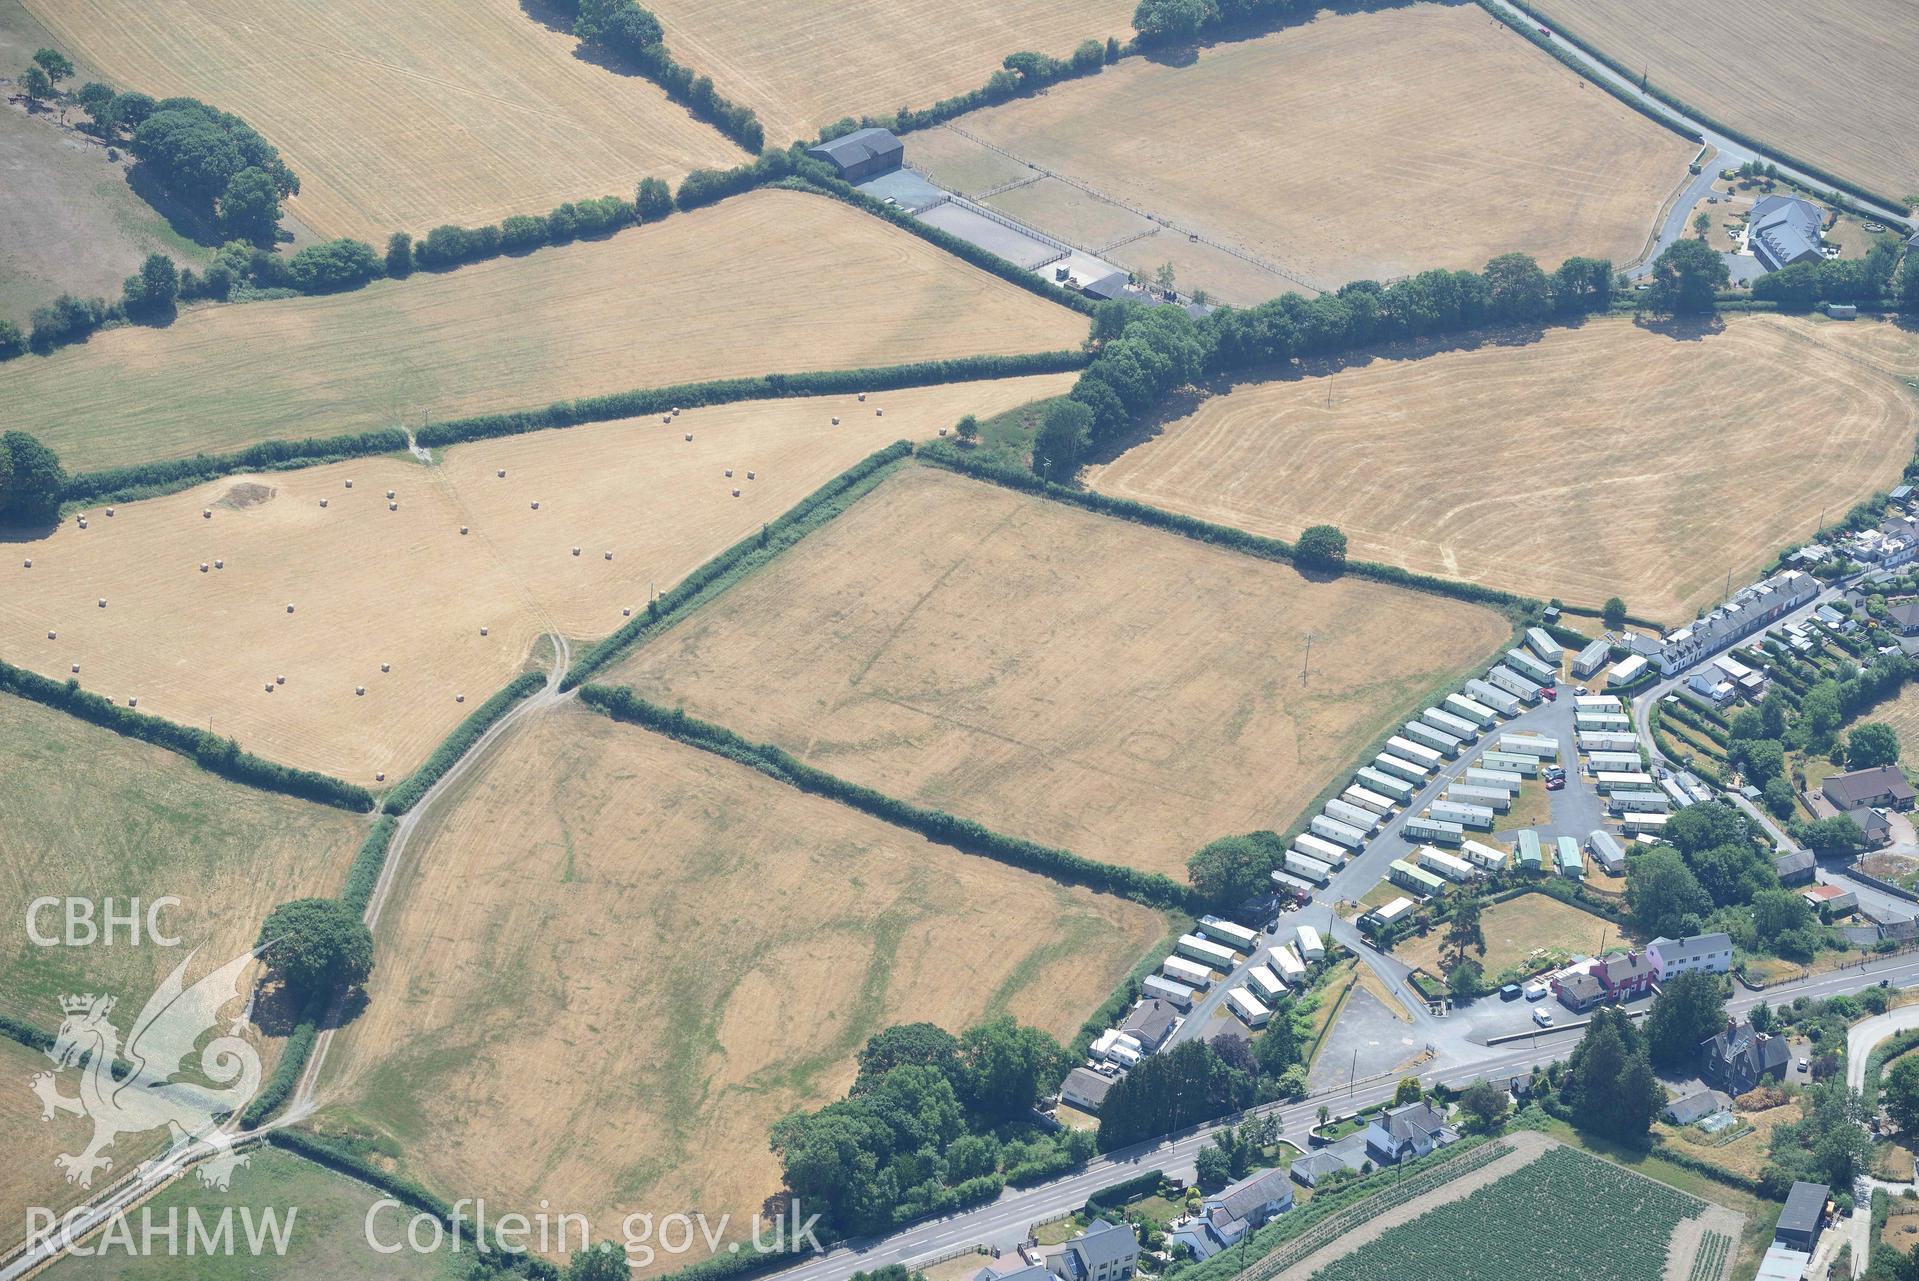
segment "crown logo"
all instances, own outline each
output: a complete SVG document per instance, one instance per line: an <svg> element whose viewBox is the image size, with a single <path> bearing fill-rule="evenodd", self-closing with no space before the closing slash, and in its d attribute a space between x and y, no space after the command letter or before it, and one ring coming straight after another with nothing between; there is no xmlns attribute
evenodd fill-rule
<svg viewBox="0 0 1919 1281"><path fill-rule="evenodd" d="M96 999L92 994L62 996L60 1003L63 1011L68 1014L84 1014L92 1008Z"/></svg>

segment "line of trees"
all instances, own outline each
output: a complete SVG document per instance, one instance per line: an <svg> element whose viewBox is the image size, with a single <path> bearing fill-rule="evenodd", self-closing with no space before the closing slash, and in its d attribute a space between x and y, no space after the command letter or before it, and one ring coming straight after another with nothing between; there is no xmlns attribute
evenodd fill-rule
<svg viewBox="0 0 1919 1281"><path fill-rule="evenodd" d="M1761 276L1751 284L1753 298L1773 302L1783 311L1807 311L1825 302L1878 304L1892 292L1899 253L1892 243L1881 240L1862 259L1835 259L1796 263ZM1919 254L1912 254L1900 276L1895 301L1901 310L1919 310Z"/></svg>
<svg viewBox="0 0 1919 1281"><path fill-rule="evenodd" d="M547 678L541 672L524 672L489 698L458 725L419 768L386 795L382 808L387 815L403 815L465 755L484 733L515 705L544 687Z"/></svg>
<svg viewBox="0 0 1919 1281"><path fill-rule="evenodd" d="M189 458L163 460L76 474L64 480L59 494L61 502L128 501L172 491L213 478L245 471L281 470L397 451L407 447L406 433L397 427L331 437L267 441L237 451L216 455L199 454Z"/></svg>
<svg viewBox="0 0 1919 1281"><path fill-rule="evenodd" d="M656 15L631 0L555 0L555 7L573 17L573 33L584 43L606 51L660 86L672 100L688 108L694 116L714 126L719 132L750 153L759 153L765 145L764 128L753 111L720 95L709 76L699 75L675 60L664 44L663 31Z"/></svg>

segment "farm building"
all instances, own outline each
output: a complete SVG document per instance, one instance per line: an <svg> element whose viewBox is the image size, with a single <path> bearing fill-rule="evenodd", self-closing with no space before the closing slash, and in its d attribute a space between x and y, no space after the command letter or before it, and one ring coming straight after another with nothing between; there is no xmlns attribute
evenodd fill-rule
<svg viewBox="0 0 1919 1281"><path fill-rule="evenodd" d="M1341 795L1340 800L1378 815L1384 815L1391 812L1394 802L1391 798L1383 796L1355 784L1348 787Z"/></svg>
<svg viewBox="0 0 1919 1281"><path fill-rule="evenodd" d="M1539 774L1541 766L1540 759L1532 755L1497 752L1488 752L1479 757L1478 768L1495 772L1518 774L1525 778L1533 778Z"/></svg>
<svg viewBox="0 0 1919 1281"><path fill-rule="evenodd" d="M1481 874L1473 864L1430 846L1424 846L1417 852L1421 866L1449 881L1456 883L1464 883L1476 879Z"/></svg>
<svg viewBox="0 0 1919 1281"><path fill-rule="evenodd" d="M1564 655L1564 649L1553 637L1542 628L1533 627L1526 630L1525 639L1527 647L1542 661L1553 666L1555 673Z"/></svg>
<svg viewBox="0 0 1919 1281"><path fill-rule="evenodd" d="M1446 801L1490 810L1496 813L1504 813L1510 811L1513 794L1502 787L1482 787L1462 782L1455 782L1447 787L1445 797Z"/></svg>
<svg viewBox="0 0 1919 1281"><path fill-rule="evenodd" d="M1594 776L1594 789L1603 795L1618 791L1645 791L1654 788L1654 780L1651 775L1640 771L1614 771L1596 770Z"/></svg>
<svg viewBox="0 0 1919 1281"><path fill-rule="evenodd" d="M1445 885L1441 878L1404 860L1394 860L1389 866L1389 879L1395 884L1419 894L1431 896L1443 893Z"/></svg>
<svg viewBox="0 0 1919 1281"><path fill-rule="evenodd" d="M1617 790L1607 794L1608 807L1616 812L1630 814L1655 814L1663 816L1670 812L1672 801L1662 790Z"/></svg>
<svg viewBox="0 0 1919 1281"><path fill-rule="evenodd" d="M1216 942L1237 951L1251 953L1258 945L1260 936L1257 932L1237 923L1214 916L1208 915L1200 917L1197 924L1199 933Z"/></svg>
<svg viewBox="0 0 1919 1281"><path fill-rule="evenodd" d="M1457 736L1420 721L1413 721L1405 724L1401 729L1405 737L1448 758L1456 757L1464 746Z"/></svg>
<svg viewBox="0 0 1919 1281"><path fill-rule="evenodd" d="M1454 693L1446 696L1443 702L1443 710L1483 728L1495 724L1498 716L1494 709L1462 693Z"/></svg>
<svg viewBox="0 0 1919 1281"><path fill-rule="evenodd" d="M1572 660L1571 669L1574 678L1583 680L1595 674L1610 660L1610 649L1608 643L1603 639L1598 639L1585 646Z"/></svg>
<svg viewBox="0 0 1919 1281"><path fill-rule="evenodd" d="M1584 859L1577 841L1571 836L1559 836L1555 842L1556 850L1555 865L1560 875L1573 879L1584 879Z"/></svg>
<svg viewBox="0 0 1919 1281"><path fill-rule="evenodd" d="M1824 219L1816 205L1797 197L1774 195L1756 201L1749 214L1746 233L1748 247L1768 273L1796 263L1822 261L1820 249Z"/></svg>
<svg viewBox="0 0 1919 1281"><path fill-rule="evenodd" d="M1403 736L1396 735L1388 739L1387 746L1389 751L1408 761L1426 766L1428 772L1439 767L1442 763L1444 758L1438 749L1411 740Z"/></svg>
<svg viewBox="0 0 1919 1281"><path fill-rule="evenodd" d="M903 163L903 143L889 131L881 128L864 128L807 149L805 155L833 166L842 180L851 183L859 183L897 168Z"/></svg>
<svg viewBox="0 0 1919 1281"><path fill-rule="evenodd" d="M1494 810L1489 807L1448 800L1435 801L1429 808L1430 817L1439 822L1458 825L1463 829L1467 827L1490 832L1497 819Z"/></svg>
<svg viewBox="0 0 1919 1281"><path fill-rule="evenodd" d="M1799 850L1778 855L1774 858L1775 870L1782 885L1789 887L1813 883L1816 866L1815 856L1808 850Z"/></svg>
<svg viewBox="0 0 1919 1281"><path fill-rule="evenodd" d="M1548 736L1525 732L1509 732L1502 732L1499 737L1499 749L1501 753L1515 753L1537 757L1543 760L1555 760L1559 758L1560 746L1558 739Z"/></svg>
<svg viewBox="0 0 1919 1281"><path fill-rule="evenodd" d="M1403 833L1408 840L1425 841L1454 846L1459 845L1464 838L1464 828L1462 824L1453 821L1431 817L1412 816L1406 819L1402 829Z"/></svg>
<svg viewBox="0 0 1919 1281"><path fill-rule="evenodd" d="M1541 698L1541 685L1509 667L1503 665L1490 669L1486 679L1490 684L1529 705L1538 703Z"/></svg>
<svg viewBox="0 0 1919 1281"><path fill-rule="evenodd" d="M1520 701L1513 693L1482 679L1475 678L1466 682L1464 690L1466 696L1492 709L1502 716L1511 717L1518 715L1521 706Z"/></svg>
<svg viewBox="0 0 1919 1281"><path fill-rule="evenodd" d="M1404 779L1387 773L1373 766L1364 766L1355 772L1354 785L1368 791L1390 797L1396 802L1404 802L1411 799L1415 791L1414 787Z"/></svg>
<svg viewBox="0 0 1919 1281"><path fill-rule="evenodd" d="M1522 777L1516 772L1504 770L1490 769L1474 766L1465 770L1462 777L1469 785L1485 788L1498 788L1514 795L1521 790L1523 782Z"/></svg>
<svg viewBox="0 0 1919 1281"><path fill-rule="evenodd" d="M1259 964L1250 968L1247 973L1249 984L1266 1000L1276 1000L1287 993L1288 988L1282 979L1269 965Z"/></svg>
<svg viewBox="0 0 1919 1281"><path fill-rule="evenodd" d="M1518 865L1524 870L1543 870L1543 858L1540 840L1537 831L1530 829L1523 829L1516 833L1516 853Z"/></svg>
<svg viewBox="0 0 1919 1281"><path fill-rule="evenodd" d="M1342 847L1310 833L1303 833L1294 839L1293 848L1306 856L1320 860L1334 866L1343 863L1348 856L1348 851Z"/></svg>
<svg viewBox="0 0 1919 1281"><path fill-rule="evenodd" d="M1587 847L1602 869L1611 875L1622 875L1625 869L1626 855L1623 845L1612 834L1601 829L1592 831L1587 837Z"/></svg>
<svg viewBox="0 0 1919 1281"><path fill-rule="evenodd" d="M1606 751L1621 752L1636 751L1638 744L1634 734L1608 731L1591 731L1581 730L1576 732L1578 747L1584 751Z"/></svg>
<svg viewBox="0 0 1919 1281"><path fill-rule="evenodd" d="M1289 849L1283 857L1283 868L1285 872L1317 885L1324 885L1332 876L1332 864L1299 852L1295 849ZM1280 874L1275 872L1273 877L1278 878Z"/></svg>
<svg viewBox="0 0 1919 1281"><path fill-rule="evenodd" d="M1504 664L1520 674L1542 686L1552 686L1557 680L1557 667L1550 665L1526 650L1514 648L1507 651L1503 659Z"/></svg>
<svg viewBox="0 0 1919 1281"><path fill-rule="evenodd" d="M1067 1076L1062 1084L1060 1097L1062 1102L1081 1111L1096 1114L1117 1079L1085 1067L1075 1067Z"/></svg>
<svg viewBox="0 0 1919 1281"><path fill-rule="evenodd" d="M1432 766L1425 763L1389 753L1381 753L1374 758L1373 766L1384 773L1399 777L1413 783L1421 783L1432 770Z"/></svg>
<svg viewBox="0 0 1919 1281"><path fill-rule="evenodd" d="M1290 987L1296 986L1306 978L1307 967L1290 944L1274 948L1270 955L1271 962L1276 968L1283 981Z"/></svg>
<svg viewBox="0 0 1919 1281"><path fill-rule="evenodd" d="M1162 961L1161 972L1165 977L1199 991L1209 989L1212 981L1210 968L1181 956L1169 956Z"/></svg>
<svg viewBox="0 0 1919 1281"><path fill-rule="evenodd" d="M1169 1002L1177 1008L1183 1010L1189 1009L1195 996L1195 990L1186 984L1157 975L1151 975L1141 981L1141 991L1143 996Z"/></svg>
<svg viewBox="0 0 1919 1281"><path fill-rule="evenodd" d="M1608 673L1607 680L1609 686L1627 686L1644 676L1648 669L1647 660L1642 656L1634 654L1627 657L1612 666Z"/></svg>
<svg viewBox="0 0 1919 1281"><path fill-rule="evenodd" d="M1176 945L1176 949L1182 956L1217 969L1229 971L1234 967L1236 957L1232 948L1195 934L1181 936Z"/></svg>
<svg viewBox="0 0 1919 1281"><path fill-rule="evenodd" d="M1858 898L1854 892L1833 884L1815 884L1802 888L1801 898L1824 920L1829 922L1858 910Z"/></svg>
<svg viewBox="0 0 1919 1281"><path fill-rule="evenodd" d="M1489 870L1499 870L1506 865L1508 855L1493 847L1471 839L1463 840L1460 850L1461 856L1479 867Z"/></svg>
<svg viewBox="0 0 1919 1281"><path fill-rule="evenodd" d="M1312 833L1336 844L1356 851L1366 844L1366 833L1348 824L1323 814L1313 816L1309 824Z"/></svg>
<svg viewBox="0 0 1919 1281"><path fill-rule="evenodd" d="M1478 719L1471 719L1437 708L1427 708L1421 714L1421 719L1425 724L1465 742L1471 742L1478 738L1482 724Z"/></svg>
<svg viewBox="0 0 1919 1281"><path fill-rule="evenodd" d="M1625 812L1621 819L1622 827L1628 835L1647 834L1657 836L1663 833L1668 817L1664 812Z"/></svg>
<svg viewBox="0 0 1919 1281"><path fill-rule="evenodd" d="M1595 751L1589 754L1589 764L1596 773L1643 773L1643 760L1638 753Z"/></svg>
<svg viewBox="0 0 1919 1281"><path fill-rule="evenodd" d="M1325 816L1346 824L1365 834L1369 834L1376 830L1380 822L1380 816L1376 812L1342 800L1335 799L1327 802L1322 810Z"/></svg>
<svg viewBox="0 0 1919 1281"><path fill-rule="evenodd" d="M1309 962L1323 960L1326 954L1324 944L1318 931L1313 927L1301 924L1296 931L1296 945L1302 957Z"/></svg>

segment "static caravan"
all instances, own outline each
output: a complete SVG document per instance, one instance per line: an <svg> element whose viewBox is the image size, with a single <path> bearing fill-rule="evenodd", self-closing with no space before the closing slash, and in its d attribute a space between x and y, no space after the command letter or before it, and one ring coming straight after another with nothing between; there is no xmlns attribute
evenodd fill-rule
<svg viewBox="0 0 1919 1281"><path fill-rule="evenodd" d="M1343 800L1335 799L1327 802L1323 808L1323 815L1348 825L1368 835L1376 830L1381 821L1378 813Z"/></svg>
<svg viewBox="0 0 1919 1281"><path fill-rule="evenodd" d="M1543 661L1533 654L1515 647L1507 651L1503 658L1503 663L1523 676L1543 686L1549 686L1556 683L1558 668Z"/></svg>
<svg viewBox="0 0 1919 1281"><path fill-rule="evenodd" d="M1532 627L1525 632L1526 645L1540 660L1553 666L1555 672L1564 655L1564 649L1553 637L1542 628Z"/></svg>
<svg viewBox="0 0 1919 1281"><path fill-rule="evenodd" d="M1127 1068L1134 1066L1144 1057L1144 1049L1136 1039L1116 1029L1109 1029L1089 1046L1089 1057L1117 1064Z"/></svg>
<svg viewBox="0 0 1919 1281"><path fill-rule="evenodd" d="M1350 786L1344 791L1339 799L1347 803L1361 808L1378 815L1385 815L1391 812L1394 805L1393 799L1371 791L1355 784Z"/></svg>
<svg viewBox="0 0 1919 1281"><path fill-rule="evenodd" d="M1521 790L1523 781L1521 775L1516 772L1478 767L1468 767L1461 776L1468 785L1485 788L1496 788L1505 790L1510 794L1516 794Z"/></svg>
<svg viewBox="0 0 1919 1281"><path fill-rule="evenodd" d="M1668 814L1653 812L1628 812L1622 816L1621 822L1624 829L1628 834L1637 835L1642 833L1657 837L1662 834L1668 818Z"/></svg>
<svg viewBox="0 0 1919 1281"><path fill-rule="evenodd" d="M1577 710L1616 712L1621 710L1622 704L1617 696L1601 694L1576 695L1573 700L1573 706Z"/></svg>
<svg viewBox="0 0 1919 1281"><path fill-rule="evenodd" d="M1295 850L1288 850L1284 856L1283 863L1284 871L1318 885L1323 885L1330 879L1332 872L1332 865L1324 861L1310 857Z"/></svg>
<svg viewBox="0 0 1919 1281"><path fill-rule="evenodd" d="M1556 839L1556 866L1560 875L1574 879L1584 879L1584 860L1577 840L1569 836L1561 836Z"/></svg>
<svg viewBox="0 0 1919 1281"><path fill-rule="evenodd" d="M1390 797L1397 803L1403 803L1411 799L1416 789L1404 779L1387 773L1373 766L1363 766L1355 772L1354 785L1368 791Z"/></svg>
<svg viewBox="0 0 1919 1281"><path fill-rule="evenodd" d="M1269 1001L1276 1000L1287 993L1287 987L1281 978L1268 965L1260 964L1250 968L1247 973L1248 986L1263 999Z"/></svg>
<svg viewBox="0 0 1919 1281"><path fill-rule="evenodd" d="M1150 999L1164 1000L1183 1011L1190 1010L1196 991L1186 984L1153 974L1141 981L1141 994Z"/></svg>
<svg viewBox="0 0 1919 1281"><path fill-rule="evenodd" d="M1624 872L1626 856L1623 845L1610 833L1603 830L1595 830L1587 837L1587 847L1603 870L1612 875L1618 875Z"/></svg>
<svg viewBox="0 0 1919 1281"><path fill-rule="evenodd" d="M1251 1028L1260 1028L1267 1024L1271 1017L1271 1010L1254 997L1243 987L1236 987L1227 992L1227 1000L1234 1013Z"/></svg>
<svg viewBox="0 0 1919 1281"><path fill-rule="evenodd" d="M1669 777L1659 781L1659 786L1673 801L1675 809L1684 809L1696 801L1678 779Z"/></svg>
<svg viewBox="0 0 1919 1281"><path fill-rule="evenodd" d="M1596 771L1594 775L1594 789L1603 795L1618 791L1638 791L1651 790L1656 786L1652 775L1639 771Z"/></svg>
<svg viewBox="0 0 1919 1281"><path fill-rule="evenodd" d="M1181 956L1169 956L1163 960L1160 969L1163 976L1197 991L1204 991L1212 985L1212 973L1211 968Z"/></svg>
<svg viewBox="0 0 1919 1281"><path fill-rule="evenodd" d="M1422 762L1388 753L1381 753L1374 758L1373 767L1383 772L1416 784L1422 783L1431 772L1433 767Z"/></svg>
<svg viewBox="0 0 1919 1281"><path fill-rule="evenodd" d="M1489 870L1501 870L1505 865L1509 856L1495 848L1471 839L1465 839L1460 848L1460 856L1477 866Z"/></svg>
<svg viewBox="0 0 1919 1281"><path fill-rule="evenodd" d="M1452 846L1458 846L1464 839L1464 828L1460 823L1436 818L1413 816L1406 818L1402 831L1408 840L1423 841Z"/></svg>
<svg viewBox="0 0 1919 1281"><path fill-rule="evenodd" d="M1439 749L1429 745L1424 745L1400 735L1395 735L1387 740L1387 747L1390 752L1406 760L1427 766L1428 772L1439 767L1445 758Z"/></svg>
<svg viewBox="0 0 1919 1281"><path fill-rule="evenodd" d="M1539 774L1541 765L1539 758L1531 755L1495 752L1488 752L1480 757L1478 764L1481 769L1495 772L1514 773L1526 778L1533 778Z"/></svg>
<svg viewBox="0 0 1919 1281"><path fill-rule="evenodd" d="M1402 860L1394 860L1389 866L1389 878L1395 884L1419 894L1431 896L1443 893L1446 883L1436 875Z"/></svg>
<svg viewBox="0 0 1919 1281"><path fill-rule="evenodd" d="M1514 794L1501 787L1482 787L1462 782L1455 782L1447 787L1445 797L1446 801L1489 809L1496 813L1509 812Z"/></svg>
<svg viewBox="0 0 1919 1281"><path fill-rule="evenodd" d="M1560 744L1557 738L1533 733L1509 731L1499 734L1499 750L1503 753L1515 753L1538 757L1543 760L1557 760L1560 752Z"/></svg>
<svg viewBox="0 0 1919 1281"><path fill-rule="evenodd" d="M1617 812L1634 813L1655 813L1663 815L1669 813L1672 807L1671 799L1663 791L1651 790L1620 790L1609 793L1607 800L1609 808Z"/></svg>
<svg viewBox="0 0 1919 1281"><path fill-rule="evenodd" d="M1434 802L1429 808L1430 818L1441 822L1484 831L1491 831L1496 821L1495 812L1489 807L1447 800Z"/></svg>
<svg viewBox="0 0 1919 1281"><path fill-rule="evenodd" d="M1454 883L1464 883L1475 879L1481 874L1473 864L1430 846L1423 846L1418 852L1421 866Z"/></svg>
<svg viewBox="0 0 1919 1281"><path fill-rule="evenodd" d="M1183 956L1216 969L1229 972L1234 968L1236 957L1232 948L1196 934L1189 934L1181 937L1176 944L1176 950Z"/></svg>
<svg viewBox="0 0 1919 1281"><path fill-rule="evenodd" d="M1351 850L1362 849L1366 842L1366 833L1348 824L1323 814L1313 816L1309 825L1312 833Z"/></svg>
<svg viewBox="0 0 1919 1281"><path fill-rule="evenodd" d="M1290 987L1295 987L1306 978L1307 968L1291 945L1287 944L1275 948L1270 954L1270 960L1281 978Z"/></svg>
<svg viewBox="0 0 1919 1281"><path fill-rule="evenodd" d="M1293 849L1307 856L1336 867L1344 863L1351 853L1347 849L1310 833L1302 833L1293 840Z"/></svg>
<svg viewBox="0 0 1919 1281"><path fill-rule="evenodd" d="M1523 870L1543 870L1543 859L1540 840L1537 831L1530 829L1523 829L1516 833L1516 855L1518 864Z"/></svg>
<svg viewBox="0 0 1919 1281"><path fill-rule="evenodd" d="M1397 897L1371 913L1376 925L1382 927L1391 925L1405 918L1416 909L1416 905L1412 899L1404 897Z"/></svg>
<svg viewBox="0 0 1919 1281"><path fill-rule="evenodd" d="M1582 711L1576 711L1575 718L1576 729L1581 730L1615 733L1632 733L1632 721L1628 715L1618 712Z"/></svg>
<svg viewBox="0 0 1919 1281"><path fill-rule="evenodd" d="M1323 960L1326 954L1324 944L1318 931L1313 927L1301 924L1296 931L1296 945L1302 957L1309 962Z"/></svg>
<svg viewBox="0 0 1919 1281"><path fill-rule="evenodd" d="M1482 725L1479 721L1436 708L1429 707L1421 713L1421 719L1425 724L1466 742L1474 741L1478 738Z"/></svg>
<svg viewBox="0 0 1919 1281"><path fill-rule="evenodd" d="M1405 737L1436 751L1449 758L1458 756L1463 746L1462 740L1454 735L1419 721L1405 723L1401 730Z"/></svg>
<svg viewBox="0 0 1919 1281"><path fill-rule="evenodd" d="M1589 763L1594 772L1623 773L1635 773L1644 771L1644 761L1638 752L1593 751L1589 755Z"/></svg>
<svg viewBox="0 0 1919 1281"><path fill-rule="evenodd" d="M1541 686L1520 673L1502 665L1490 670L1486 678L1488 682L1528 705L1538 704L1541 697Z"/></svg>
<svg viewBox="0 0 1919 1281"><path fill-rule="evenodd" d="M1501 715L1509 718L1519 714L1522 704L1514 694L1483 679L1475 679L1466 681L1464 691L1467 696L1491 708Z"/></svg>
<svg viewBox="0 0 1919 1281"><path fill-rule="evenodd" d="M1494 709L1462 693L1454 693L1446 696L1443 702L1443 710L1483 728L1491 726L1497 722L1497 714Z"/></svg>
<svg viewBox="0 0 1919 1281"><path fill-rule="evenodd" d="M1260 940L1259 932L1242 925L1216 916L1209 915L1200 917L1197 923L1200 934L1235 951L1251 954L1256 949Z"/></svg>
<svg viewBox="0 0 1919 1281"><path fill-rule="evenodd" d="M1630 684L1643 676L1649 667L1648 662L1642 655L1634 654L1612 666L1608 673L1607 681L1609 686L1622 686Z"/></svg>
<svg viewBox="0 0 1919 1281"><path fill-rule="evenodd" d="M1598 639L1585 646L1572 660L1571 669L1575 678L1582 680L1589 678L1600 670L1610 659L1610 647L1604 639Z"/></svg>
<svg viewBox="0 0 1919 1281"><path fill-rule="evenodd" d="M1588 752L1597 751L1624 752L1637 750L1638 742L1634 734L1611 731L1577 731L1577 741L1580 749Z"/></svg>

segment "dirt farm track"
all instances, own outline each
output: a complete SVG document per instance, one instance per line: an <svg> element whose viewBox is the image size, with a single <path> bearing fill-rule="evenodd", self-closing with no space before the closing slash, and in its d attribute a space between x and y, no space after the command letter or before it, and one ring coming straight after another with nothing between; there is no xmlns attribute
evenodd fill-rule
<svg viewBox="0 0 1919 1281"><path fill-rule="evenodd" d="M1085 480L1099 490L1287 539L1321 521L1342 527L1356 556L1594 607L1616 593L1638 614L1678 622L1747 578L1780 548L1873 492L1896 484L1919 432L1919 397L1899 380L1919 366L1919 334L1877 322L1835 323L1771 316L1733 316L1720 331L1674 337L1609 319L1512 345L1360 359L1339 372L1248 386L1210 400L1109 464L1089 469Z"/></svg>
<svg viewBox="0 0 1919 1281"><path fill-rule="evenodd" d="M590 1216L602 1236L628 1212L702 1211L742 1223L780 1183L766 1130L784 1113L837 1098L851 1081L854 1051L881 1026L926 1019L956 1030L1003 1011L1065 1039L1167 927L1157 912L954 851L633 726L614 724L574 702L527 724L420 830L384 918L368 1011L343 1034L321 1087L321 1121L364 1127L402 1143L406 1170L446 1195L530 1208L541 1199Z"/></svg>
<svg viewBox="0 0 1919 1281"><path fill-rule="evenodd" d="M659 636L601 679L787 749L846 779L1095 859L1184 877L1187 857L1212 838L1261 828L1282 829L1391 717L1436 684L1488 654L1509 634L1505 619L1484 608L1354 580L1312 583L1291 569L920 466L899 473L770 567Z"/></svg>
<svg viewBox="0 0 1919 1281"><path fill-rule="evenodd" d="M854 396L747 403L685 411L670 428L654 417L456 446L433 466L391 456L220 481L175 495L90 513L86 530L70 519L45 539L5 543L7 588L0 596L0 656L61 680L76 663L83 686L157 715L235 736L251 752L372 786L381 770L394 782L523 664L538 634L600 637L695 566L782 512L856 460L898 438L927 439L968 412L990 415L1067 389L1071 374Z"/></svg>

